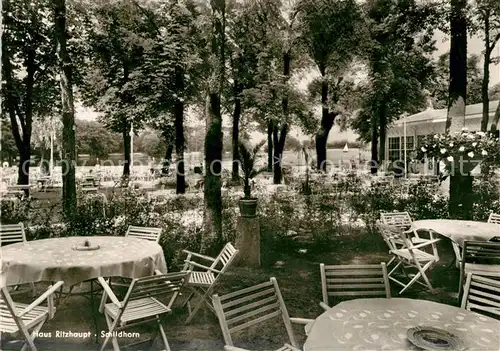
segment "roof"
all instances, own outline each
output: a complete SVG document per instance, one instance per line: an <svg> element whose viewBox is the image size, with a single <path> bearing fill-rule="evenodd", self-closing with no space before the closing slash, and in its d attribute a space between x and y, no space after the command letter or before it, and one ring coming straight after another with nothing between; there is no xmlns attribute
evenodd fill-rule
<svg viewBox="0 0 500 351"><path fill-rule="evenodd" d="M437 110L428 107L428 109L413 115L406 117L406 124L411 123L413 124L421 122L440 122L445 120L447 116L447 108ZM466 106L466 119L482 118L482 113L483 107L481 102L477 104L469 105ZM489 115L493 116L500 102L500 100L489 101ZM395 124L402 124L404 119L402 118L395 122Z"/></svg>

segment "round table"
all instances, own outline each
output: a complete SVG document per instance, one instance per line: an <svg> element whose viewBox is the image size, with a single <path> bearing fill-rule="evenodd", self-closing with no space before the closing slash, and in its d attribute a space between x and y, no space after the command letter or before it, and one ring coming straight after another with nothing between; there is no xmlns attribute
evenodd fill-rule
<svg viewBox="0 0 500 351"><path fill-rule="evenodd" d="M412 229L420 230L422 229L431 230L450 239L461 247L463 247L464 241L488 241L495 237L500 236L500 225L493 223L474 221L457 220L437 219L432 220L420 220L412 222Z"/></svg>
<svg viewBox="0 0 500 351"><path fill-rule="evenodd" d="M117 276L131 278L137 278L154 274L155 268L162 272L167 272L163 251L160 245L154 242L136 238L108 236L93 236L89 237L68 237L37 240L3 246L0 250L1 266L1 275L6 285L16 285L33 282L44 281L56 281L63 280L67 287L83 281L101 277L108 277ZM100 245L99 249L91 251L78 251L73 248L82 244L87 239L91 245Z"/></svg>
<svg viewBox="0 0 500 351"><path fill-rule="evenodd" d="M307 351L373 350L420 350L408 340L406 334L408 329L417 326L429 326L446 330L463 340L468 350L492 350L496 351L500 350L500 321L472 312L452 306L424 300L418 300L401 298L377 299L357 299L343 302L335 306L318 317L312 325L303 349Z"/></svg>

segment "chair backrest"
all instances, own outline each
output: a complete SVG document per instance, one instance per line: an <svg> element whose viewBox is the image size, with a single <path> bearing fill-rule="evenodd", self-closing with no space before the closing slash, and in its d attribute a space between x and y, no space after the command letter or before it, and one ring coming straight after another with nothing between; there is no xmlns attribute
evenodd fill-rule
<svg viewBox="0 0 500 351"><path fill-rule="evenodd" d="M16 224L10 224L6 225L4 224L0 224L0 245L15 243L20 242L25 242L26 238L24 228L24 223L20 222Z"/></svg>
<svg viewBox="0 0 500 351"><path fill-rule="evenodd" d="M233 333L250 327L255 325L259 325L268 320L281 317L285 325L291 346L298 347L287 310L276 279L273 277L267 282L263 283L221 296L213 295L212 299L214 308L218 317L226 345L234 346L232 338Z"/></svg>
<svg viewBox="0 0 500 351"><path fill-rule="evenodd" d="M389 280L386 265L385 263L360 265L325 265L321 262L320 268L323 302L329 306L329 296L381 296L391 297Z"/></svg>
<svg viewBox="0 0 500 351"><path fill-rule="evenodd" d="M162 230L161 228L149 227L129 226L127 232L125 236L128 237L133 237L147 240L156 242L157 243L159 242Z"/></svg>
<svg viewBox="0 0 500 351"><path fill-rule="evenodd" d="M230 265L238 253L239 252L229 241L224 247L219 254L215 259L211 265L210 268L217 269L222 273L224 273Z"/></svg>
<svg viewBox="0 0 500 351"><path fill-rule="evenodd" d="M488 220L488 223L491 223L500 224L500 214L492 213L491 212Z"/></svg>
<svg viewBox="0 0 500 351"><path fill-rule="evenodd" d="M380 215L381 220L383 224L390 226L395 227L399 229L406 230L410 228L412 224L412 220L411 217L408 212L392 212L386 213L382 212Z"/></svg>
<svg viewBox="0 0 500 351"><path fill-rule="evenodd" d="M377 222L377 224L376 225L379 231L390 250L396 250L399 248L396 243L399 243L399 247L403 241L403 237L404 235L402 231L401 231L397 228Z"/></svg>
<svg viewBox="0 0 500 351"><path fill-rule="evenodd" d="M162 297L170 296L169 304L165 307L171 308L178 294L177 294L187 280L190 272L180 271L182 272L177 272L150 276L141 278L133 279L126 294L122 304L122 312L125 310L129 302L149 297L163 296Z"/></svg>
<svg viewBox="0 0 500 351"><path fill-rule="evenodd" d="M500 317L500 279L500 272L496 278L496 279L472 273L468 273L464 289L464 293L461 306L463 308L472 311L474 310L486 312Z"/></svg>
<svg viewBox="0 0 500 351"><path fill-rule="evenodd" d="M13 319L17 327L21 332L25 338L30 335L22 317L19 317L18 315L20 311L16 308L15 304L10 295L7 286L2 286L1 290L0 309L0 313L2 317L0 320L0 330L4 332L6 328L10 329L14 326L8 324L12 324L12 320L8 321L11 317Z"/></svg>
<svg viewBox="0 0 500 351"><path fill-rule="evenodd" d="M462 264L462 271L464 271L465 265L466 263L487 264L496 265L500 265L500 243L495 242L475 241L465 241L464 244Z"/></svg>

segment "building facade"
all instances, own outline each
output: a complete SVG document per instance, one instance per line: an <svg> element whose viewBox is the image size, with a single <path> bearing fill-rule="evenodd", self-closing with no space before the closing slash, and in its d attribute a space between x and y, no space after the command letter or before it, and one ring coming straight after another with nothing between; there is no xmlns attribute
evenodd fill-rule
<svg viewBox="0 0 500 351"><path fill-rule="evenodd" d="M386 149L385 159L389 161L405 160L405 150L404 137L406 133L406 151L407 159L410 159L410 155L419 147L422 139L427 135L441 134L445 132L445 126L447 114L447 109L436 109L429 108L424 111L401 119L391 124L387 131L387 136L385 141ZM482 103L471 105L466 106L465 126L470 131L480 131L482 115ZM414 172L430 174L435 174L436 168L433 162L426 162L422 165L414 166L409 166L409 172ZM500 102L499 100L489 102L489 121L488 130L490 130L495 112Z"/></svg>

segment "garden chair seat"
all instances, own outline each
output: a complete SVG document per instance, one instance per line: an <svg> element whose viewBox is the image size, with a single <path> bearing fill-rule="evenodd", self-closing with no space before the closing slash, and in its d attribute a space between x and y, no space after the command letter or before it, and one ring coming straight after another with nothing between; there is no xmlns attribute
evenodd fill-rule
<svg viewBox="0 0 500 351"><path fill-rule="evenodd" d="M192 285L201 286L208 286L212 285L215 280L215 275L211 272L207 272L193 271L191 274L188 284Z"/></svg>
<svg viewBox="0 0 500 351"><path fill-rule="evenodd" d="M166 306L155 298L151 297L147 297L142 299L130 301L127 306L120 320L122 324L124 324L131 321L148 317L153 314L157 314L159 315L171 312L171 309ZM108 314L112 319L116 319L119 313L120 313L120 309L115 303L111 302L106 304L104 308L106 314Z"/></svg>
<svg viewBox="0 0 500 351"><path fill-rule="evenodd" d="M464 268L464 274L466 274L470 272L485 272L496 273L500 273L500 264L485 264L469 263L465 263Z"/></svg>
<svg viewBox="0 0 500 351"><path fill-rule="evenodd" d="M42 306L36 306L32 310L21 317L23 322L27 329L30 329L46 319L49 314L49 308ZM15 333L20 330L13 317L7 310L7 307L3 299L0 303L0 310L2 311L1 320L1 327L3 332L10 333ZM17 310L21 311L27 308L30 305L22 303L14 302L13 306ZM7 311L7 312L6 315L2 312Z"/></svg>
<svg viewBox="0 0 500 351"><path fill-rule="evenodd" d="M239 251L230 243L227 243L216 258L192 252L187 250L182 250L188 254L182 271L191 271L190 276L185 287L191 291L189 295L184 302L183 307L187 305L189 314L185 323L190 323L193 318L203 305L206 305L211 311L215 313L213 306L210 300L211 295L218 283L232 263ZM195 308L191 308L191 299L196 296L200 298L194 307ZM202 264L194 260L206 262L211 265Z"/></svg>
<svg viewBox="0 0 500 351"><path fill-rule="evenodd" d="M418 261L429 261L434 260L434 255L432 255L428 253L418 249L413 249L413 253ZM393 253L399 256L408 260L412 260L412 255L408 249L397 249L399 250L394 250Z"/></svg>
<svg viewBox="0 0 500 351"><path fill-rule="evenodd" d="M120 350L116 333L120 331L146 323L156 322L157 330L152 339L139 341L127 346L132 346L156 339L157 332L160 334L163 345L163 350L170 351L170 347L164 330L162 318L171 312L171 308L180 290L187 279L190 272L180 272L164 274L157 274L162 272L156 272L156 275L133 279L123 300L119 300L109 285L103 277L97 277L104 290L99 308L99 312L104 314L109 331L101 347L101 351L105 351L107 343L111 341L114 351ZM162 303L155 298L160 296L164 299L170 298L166 304ZM107 303L109 297L111 302Z"/></svg>
<svg viewBox="0 0 500 351"><path fill-rule="evenodd" d="M3 333L15 334L19 332L23 336L24 344L21 350L25 350L29 349L36 351L37 349L34 341L45 322L54 317L56 309L54 305L53 294L65 283L61 281L57 282L53 285L49 286L45 292L30 304L21 303L13 301L7 288L2 280L2 285L0 299L0 334ZM40 305L45 301L47 301L47 307Z"/></svg>

